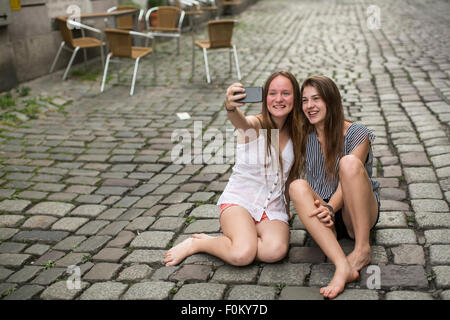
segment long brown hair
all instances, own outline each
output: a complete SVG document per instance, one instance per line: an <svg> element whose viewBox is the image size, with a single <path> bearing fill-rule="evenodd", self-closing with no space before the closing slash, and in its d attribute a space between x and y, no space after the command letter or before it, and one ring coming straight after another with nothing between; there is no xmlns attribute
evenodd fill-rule
<svg viewBox="0 0 450 320"><path fill-rule="evenodd" d="M301 98L299 85L297 80L293 74L285 70L280 70L271 74L266 81L263 88L262 117L262 128L267 130L267 148L266 155L271 155L271 142L272 138L271 133L271 129L277 129L267 106L267 98L271 82L278 76L282 76L290 80L293 87L293 92L294 98L293 105L293 109L289 114L285 122L284 126L287 126L290 137L293 143L294 155L294 163L290 171L289 177L295 178L298 177L300 162L300 137L302 124L303 120L301 118L302 111L301 106ZM279 161L281 168L281 173L283 173L283 164L281 154L281 150L279 150Z"/></svg>
<svg viewBox="0 0 450 320"><path fill-rule="evenodd" d="M334 82L328 77L321 75L314 75L307 78L303 83L301 87L301 97L303 97L303 92L306 87L312 86L317 90L320 96L324 101L326 105L326 114L324 122L325 148L325 170L328 180L332 181L338 179L338 173L336 169L336 159L342 157L344 150L344 136L343 132L345 119L341 96L338 88ZM301 111L301 118L303 122L302 134L300 136L300 143L301 147L300 158L300 168L301 173L305 173L306 147L308 135L314 131L314 126L310 123L305 114Z"/></svg>

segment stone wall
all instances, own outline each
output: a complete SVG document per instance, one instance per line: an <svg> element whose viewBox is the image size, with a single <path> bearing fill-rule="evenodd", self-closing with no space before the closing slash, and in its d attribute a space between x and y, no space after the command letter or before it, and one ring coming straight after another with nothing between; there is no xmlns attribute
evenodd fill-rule
<svg viewBox="0 0 450 320"><path fill-rule="evenodd" d="M67 15L66 10L69 5L78 5L84 13L100 11L104 11L108 8L118 4L118 0L20 0L21 10L11 11L11 23L5 26L0 26L0 92L11 89L22 82L27 81L48 73L62 39L59 31L56 27L52 18L59 15ZM63 51L56 67L58 69L66 67L71 52ZM0 0L2 1L9 2L9 0Z"/></svg>

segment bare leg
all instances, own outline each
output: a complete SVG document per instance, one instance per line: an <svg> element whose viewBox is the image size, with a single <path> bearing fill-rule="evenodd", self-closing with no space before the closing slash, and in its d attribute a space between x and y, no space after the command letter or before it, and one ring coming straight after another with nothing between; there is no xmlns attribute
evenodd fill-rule
<svg viewBox="0 0 450 320"><path fill-rule="evenodd" d="M204 239L213 238L213 237L203 233L199 234L192 234L191 237L193 238L200 239Z"/></svg>
<svg viewBox="0 0 450 320"><path fill-rule="evenodd" d="M270 263L276 262L282 259L286 256L289 246L289 225L279 220L265 220L255 225L256 227L258 236L257 253L256 259L259 261ZM209 239L214 238L206 234L202 233L200 234L194 234L190 237L198 239Z"/></svg>
<svg viewBox="0 0 450 320"><path fill-rule="evenodd" d="M264 262L271 263L278 261L282 259L286 256L289 246L289 225L281 221L277 220L268 220L268 219L256 224L256 228L258 236L258 247L257 254L256 258L260 261Z"/></svg>
<svg viewBox="0 0 450 320"><path fill-rule="evenodd" d="M315 200L323 201L314 191L305 180L296 180L290 184L290 196L298 213L299 217L306 228L328 258L332 261L336 268L334 276L328 286L321 288L320 293L327 298L333 298L343 291L346 283L354 281L358 278L358 272L352 268L337 240L335 234L331 228L327 227L316 217L310 217L309 214L317 207L313 204Z"/></svg>
<svg viewBox="0 0 450 320"><path fill-rule="evenodd" d="M370 263L370 256L371 252L370 245L370 228L375 224L378 213L378 205L372 189L368 175L362 163L356 156L348 155L341 159L339 165L339 177L342 190L344 203L343 218L345 224L349 235L355 239L355 248L347 257L350 264L358 271Z"/></svg>
<svg viewBox="0 0 450 320"><path fill-rule="evenodd" d="M257 248L257 236L255 224L249 213L241 207L237 206L231 206L222 213L220 220L223 234L217 237L211 237L204 235L197 235L190 237L168 251L164 260L166 266L171 266L176 265L188 256L196 253L203 252L213 255L232 265L241 266L248 265L255 259Z"/></svg>

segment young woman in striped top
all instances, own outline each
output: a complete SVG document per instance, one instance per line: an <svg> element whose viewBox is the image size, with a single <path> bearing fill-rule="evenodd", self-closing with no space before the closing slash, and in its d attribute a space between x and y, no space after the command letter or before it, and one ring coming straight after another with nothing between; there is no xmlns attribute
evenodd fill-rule
<svg viewBox="0 0 450 320"><path fill-rule="evenodd" d="M300 174L307 179L299 179L292 182L289 189L290 196L303 224L328 258L336 267L335 273L329 285L320 289L320 293L327 298L333 298L343 291L346 283L354 281L358 278L358 272L370 262L370 230L378 223L379 208L378 183L371 178L373 157L371 145L375 137L364 125L349 122L344 119L344 113L339 90L333 80L321 75L306 78L301 88L303 127L301 137ZM338 241L342 237L356 240L354 250L346 257Z"/></svg>

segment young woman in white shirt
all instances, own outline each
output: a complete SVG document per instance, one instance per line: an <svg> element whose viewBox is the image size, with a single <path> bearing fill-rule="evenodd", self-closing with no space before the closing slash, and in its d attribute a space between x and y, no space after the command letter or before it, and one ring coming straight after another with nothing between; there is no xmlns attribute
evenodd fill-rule
<svg viewBox="0 0 450 320"><path fill-rule="evenodd" d="M289 197L287 183L295 178L290 176L290 172L298 172L299 164L300 121L301 108L299 84L293 75L286 71L278 71L269 76L263 88L262 113L245 116L240 109L244 104L236 101L245 97L245 90L241 83L234 83L227 89L225 105L230 122L238 129L238 139L236 149L236 161L228 183L218 202L221 209L220 220L222 234L216 237L212 237L205 234L195 234L169 250L165 256L164 263L168 266L176 265L189 255L202 252L213 255L232 265L245 266L256 260L271 263L284 259L289 247Z"/></svg>

